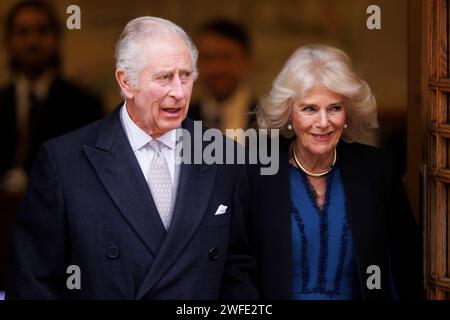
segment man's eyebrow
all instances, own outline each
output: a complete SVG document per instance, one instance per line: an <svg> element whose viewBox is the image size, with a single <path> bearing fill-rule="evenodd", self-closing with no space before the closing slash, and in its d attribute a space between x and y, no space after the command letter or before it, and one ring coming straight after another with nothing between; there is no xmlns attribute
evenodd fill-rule
<svg viewBox="0 0 450 320"><path fill-rule="evenodd" d="M155 71L155 75L168 74L176 73L177 70L170 69L160 69ZM188 68L182 68L178 69L179 72L193 72L193 69L190 67L186 67Z"/></svg>
<svg viewBox="0 0 450 320"><path fill-rule="evenodd" d="M173 70L169 69L159 69L161 70L156 70L155 73L155 75L168 74L170 74L174 72Z"/></svg>
<svg viewBox="0 0 450 320"><path fill-rule="evenodd" d="M193 72L193 68L192 67L188 67L186 68L180 68L179 71L184 72Z"/></svg>

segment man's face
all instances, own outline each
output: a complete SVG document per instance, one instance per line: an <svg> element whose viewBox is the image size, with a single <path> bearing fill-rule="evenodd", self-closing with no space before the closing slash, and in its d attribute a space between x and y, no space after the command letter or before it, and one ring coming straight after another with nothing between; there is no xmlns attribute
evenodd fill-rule
<svg viewBox="0 0 450 320"><path fill-rule="evenodd" d="M187 114L193 86L193 67L189 49L186 44L182 40L175 36L170 36L159 39L161 40L144 41L142 55L147 64L139 76L137 88L132 88L129 93L125 92L127 99L127 109L134 122L142 129L155 138L160 136L173 129L180 127Z"/></svg>
<svg viewBox="0 0 450 320"><path fill-rule="evenodd" d="M21 70L27 73L38 74L46 70L52 63L52 59L55 59L58 47L58 41L57 36L50 26L49 19L47 15L39 9L31 8L25 8L18 13L13 24L12 32L9 38L9 48L11 57L18 65Z"/></svg>
<svg viewBox="0 0 450 320"><path fill-rule="evenodd" d="M232 40L222 36L212 33L205 33L200 38L198 42L199 54L199 66L200 78L202 82L215 97L219 100L224 100L234 92L240 83L246 78L250 64L248 55L240 45Z"/></svg>

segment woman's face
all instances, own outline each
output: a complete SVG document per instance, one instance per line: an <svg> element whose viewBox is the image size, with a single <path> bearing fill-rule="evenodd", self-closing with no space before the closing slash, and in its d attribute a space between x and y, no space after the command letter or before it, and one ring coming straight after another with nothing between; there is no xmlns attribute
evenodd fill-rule
<svg viewBox="0 0 450 320"><path fill-rule="evenodd" d="M305 156L327 156L332 152L338 143L344 128L346 117L346 112L344 106L344 96L331 91L322 85L316 85L309 89L302 98L294 102L292 113L292 123L293 129L297 137L296 145Z"/></svg>

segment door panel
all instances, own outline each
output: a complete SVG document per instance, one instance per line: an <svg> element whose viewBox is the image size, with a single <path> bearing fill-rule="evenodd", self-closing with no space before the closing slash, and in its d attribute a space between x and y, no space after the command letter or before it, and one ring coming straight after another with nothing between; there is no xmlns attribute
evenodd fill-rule
<svg viewBox="0 0 450 320"><path fill-rule="evenodd" d="M449 41L449 23L450 9L448 0L425 0L424 5L426 9L425 21L426 27L426 33L423 53L427 56L426 74L426 94L428 158L427 160L428 174L426 190L427 190L427 206L425 210L425 226L426 276L427 298L432 299L450 299L450 285L450 185L450 78L448 45Z"/></svg>

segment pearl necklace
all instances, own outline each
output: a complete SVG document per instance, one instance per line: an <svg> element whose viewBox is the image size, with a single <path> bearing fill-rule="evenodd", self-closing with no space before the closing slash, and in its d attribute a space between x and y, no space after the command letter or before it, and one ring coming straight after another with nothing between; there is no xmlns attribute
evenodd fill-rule
<svg viewBox="0 0 450 320"><path fill-rule="evenodd" d="M334 157L333 162L329 168L326 171L318 173L314 173L306 169L302 166L297 158L295 146L295 144L294 142L293 149L293 155L295 162L300 169L308 175L314 177L321 177L329 173L332 169L336 162L337 156L337 152L335 147L334 151Z"/></svg>

